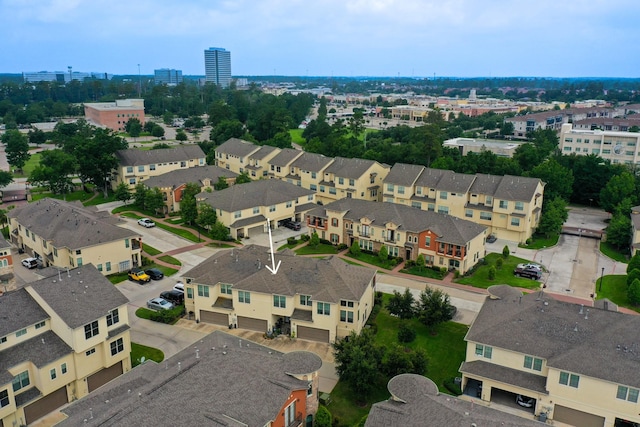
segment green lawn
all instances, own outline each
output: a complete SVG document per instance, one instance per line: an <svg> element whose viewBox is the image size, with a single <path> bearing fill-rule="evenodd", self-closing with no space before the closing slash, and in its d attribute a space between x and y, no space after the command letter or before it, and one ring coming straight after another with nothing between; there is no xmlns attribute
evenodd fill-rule
<svg viewBox="0 0 640 427"><path fill-rule="evenodd" d="M322 254L337 254L338 252L335 246L328 244L324 244L320 243L315 248L309 247L311 246L306 245L295 251L299 255Z"/></svg>
<svg viewBox="0 0 640 427"><path fill-rule="evenodd" d="M293 143L305 145L306 141L302 136L304 129L290 129L289 132L291 136L292 142Z"/></svg>
<svg viewBox="0 0 640 427"><path fill-rule="evenodd" d="M131 355L130 353L132 367L139 365L142 357L146 360L152 360L158 363L162 362L164 359L164 354L161 350L154 348L131 342Z"/></svg>
<svg viewBox="0 0 640 427"><path fill-rule="evenodd" d="M182 266L182 263L178 260L175 258L168 255L163 255L165 256L158 257L158 259L164 262L168 263L172 265L178 266Z"/></svg>
<svg viewBox="0 0 640 427"><path fill-rule="evenodd" d="M628 308L640 312L640 307L632 305L628 299L627 294L627 290L626 275L606 275L602 280L602 286L600 287L601 278L598 278L596 282L597 299L607 298L619 306Z"/></svg>
<svg viewBox="0 0 640 427"><path fill-rule="evenodd" d="M163 252L155 248L150 245L145 243L143 246L143 251L147 253L148 255L153 256L158 255Z"/></svg>
<svg viewBox="0 0 640 427"><path fill-rule="evenodd" d="M487 288L494 285L502 284L529 289L538 289L540 286L540 282L533 280L524 278L516 277L513 272L517 264L530 262L531 261L510 255L507 259L503 261L503 265L500 269L496 268L496 275L494 280L489 280L488 275L490 266L495 265L497 259L502 257L502 254L492 253L485 257L486 264L479 266L473 274L467 277L463 277L455 281L458 283L469 285L480 288Z"/></svg>
<svg viewBox="0 0 640 427"><path fill-rule="evenodd" d="M555 234L550 237L547 237L543 235L536 234L531 238L531 242L528 244L520 244L519 247L530 249L541 249L554 246L558 243L559 238L559 234Z"/></svg>
<svg viewBox="0 0 640 427"><path fill-rule="evenodd" d="M433 279L442 280L446 273L439 270L437 271L431 268L426 267L422 267L412 266L411 268L399 270L403 273L410 274L422 277L433 278Z"/></svg>
<svg viewBox="0 0 640 427"><path fill-rule="evenodd" d="M83 190L73 192L64 194L55 194L49 191L42 189L33 189L31 192L32 196L32 200L35 201L45 198L52 198L62 200L66 200L67 202L80 201L84 204L84 202L90 199L94 196L94 192L87 192Z"/></svg>
<svg viewBox="0 0 640 427"><path fill-rule="evenodd" d="M90 199L85 202L83 202L84 206L93 206L105 203L116 201L115 196L113 193L109 193L107 198L104 197L104 195L103 191L99 191L96 196Z"/></svg>
<svg viewBox="0 0 640 427"><path fill-rule="evenodd" d="M600 245L600 250L603 254L616 261L624 263L629 263L629 252L627 247L624 251L621 251L612 245L607 242L602 242L601 240Z"/></svg>
<svg viewBox="0 0 640 427"><path fill-rule="evenodd" d="M39 165L41 157L41 153L32 153L29 159L25 164L22 170L22 173L14 173L14 178L24 178L28 177L35 168L35 167Z"/></svg>
<svg viewBox="0 0 640 427"><path fill-rule="evenodd" d="M175 227L170 226L161 222L157 221L156 224L157 227L170 232L174 234L196 243L204 241L200 239L190 231Z"/></svg>
<svg viewBox="0 0 640 427"><path fill-rule="evenodd" d="M124 272L120 273L116 273L106 276L107 279L113 284L117 284L122 282L126 280L128 280L128 272Z"/></svg>
<svg viewBox="0 0 640 427"><path fill-rule="evenodd" d="M380 268L390 270L395 266L388 260L385 262L381 262L380 258L376 255L371 254L362 252L357 256L355 256L347 251L347 256L368 264L374 265Z"/></svg>
<svg viewBox="0 0 640 427"><path fill-rule="evenodd" d="M135 311L135 315L140 318L150 320L151 315L154 313L154 310L149 309L145 307L140 307Z"/></svg>

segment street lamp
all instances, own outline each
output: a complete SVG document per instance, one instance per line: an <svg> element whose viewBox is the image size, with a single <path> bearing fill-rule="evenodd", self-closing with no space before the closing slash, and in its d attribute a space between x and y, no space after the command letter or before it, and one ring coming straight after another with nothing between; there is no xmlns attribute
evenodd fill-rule
<svg viewBox="0 0 640 427"><path fill-rule="evenodd" d="M600 292L602 288L603 277L605 268L603 267L602 266L601 280L600 282L598 291Z"/></svg>

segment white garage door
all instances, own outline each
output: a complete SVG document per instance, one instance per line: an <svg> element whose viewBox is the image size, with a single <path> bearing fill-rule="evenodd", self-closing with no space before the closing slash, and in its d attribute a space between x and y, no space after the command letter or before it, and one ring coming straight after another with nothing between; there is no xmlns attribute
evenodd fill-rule
<svg viewBox="0 0 640 427"><path fill-rule="evenodd" d="M324 342L329 343L329 330L325 330L321 329L308 327L304 326L297 326L297 338L314 341Z"/></svg>

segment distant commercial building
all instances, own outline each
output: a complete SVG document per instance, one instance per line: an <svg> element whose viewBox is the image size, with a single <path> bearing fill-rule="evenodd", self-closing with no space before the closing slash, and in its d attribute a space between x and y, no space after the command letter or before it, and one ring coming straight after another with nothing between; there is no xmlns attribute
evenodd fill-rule
<svg viewBox="0 0 640 427"><path fill-rule="evenodd" d="M143 124L145 123L144 104L144 99L124 99L113 102L97 103L88 103L84 104L85 117L87 121L93 124L111 129L115 131L123 131L127 122L130 118L137 118Z"/></svg>
<svg viewBox="0 0 640 427"><path fill-rule="evenodd" d="M183 82L182 70L171 69L165 68L154 70L154 80L155 84L177 85Z"/></svg>
<svg viewBox="0 0 640 427"><path fill-rule="evenodd" d="M443 143L443 147L455 148L459 149L461 155L466 155L470 152L479 153L486 151L489 151L500 157L512 157L515 151L524 142L518 141L492 140L488 139L465 138L460 137L447 140Z"/></svg>
<svg viewBox="0 0 640 427"><path fill-rule="evenodd" d="M209 83L213 83L222 87L225 88L229 86L231 82L231 62L230 51L228 51L223 48L210 47L209 49L204 51L205 59L205 81Z"/></svg>
<svg viewBox="0 0 640 427"><path fill-rule="evenodd" d="M560 136L560 148L563 154L570 154L583 155L594 154L609 160L613 163L617 163L631 165L640 165L640 133L632 132L593 130L580 130L573 128L572 124L564 124L561 129Z"/></svg>
<svg viewBox="0 0 640 427"><path fill-rule="evenodd" d="M39 82L43 81L50 82L67 83L73 80L83 81L86 79L109 80L113 77L113 74L93 72L76 72L52 71L54 72L46 71L41 71L37 72L22 72L24 82Z"/></svg>

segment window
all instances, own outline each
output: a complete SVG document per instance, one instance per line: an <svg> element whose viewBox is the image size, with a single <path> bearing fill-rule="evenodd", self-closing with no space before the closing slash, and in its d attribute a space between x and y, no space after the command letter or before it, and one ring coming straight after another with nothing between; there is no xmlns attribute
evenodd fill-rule
<svg viewBox="0 0 640 427"><path fill-rule="evenodd" d="M85 352L85 355L88 356L89 356L95 353L95 348L93 348Z"/></svg>
<svg viewBox="0 0 640 427"><path fill-rule="evenodd" d="M198 296L203 297L209 297L209 286L205 285L198 285Z"/></svg>
<svg viewBox="0 0 640 427"><path fill-rule="evenodd" d="M508 201L502 200L500 200L499 205L500 208L503 209L507 209L508 207Z"/></svg>
<svg viewBox="0 0 640 427"><path fill-rule="evenodd" d="M524 203L522 202L515 202L515 210L518 211L523 211L524 209Z"/></svg>
<svg viewBox="0 0 640 427"><path fill-rule="evenodd" d="M325 192L325 187L324 185L320 185L320 192L324 192L323 193Z"/></svg>
<svg viewBox="0 0 640 427"><path fill-rule="evenodd" d="M186 290L187 292L187 298L192 299L193 299L193 289L188 287Z"/></svg>
<svg viewBox="0 0 640 427"><path fill-rule="evenodd" d="M425 246L430 247L431 245L431 238L430 236L426 236L425 239Z"/></svg>
<svg viewBox="0 0 640 427"><path fill-rule="evenodd" d="M445 206L438 206L438 213L444 214L448 214L449 210L449 208Z"/></svg>
<svg viewBox="0 0 640 427"><path fill-rule="evenodd" d="M412 207L416 208L421 209L421 202L416 201L412 201L411 203L411 207Z"/></svg>
<svg viewBox="0 0 640 427"><path fill-rule="evenodd" d="M138 165L138 172L144 172L145 168L145 166L144 165L140 165L139 167Z"/></svg>
<svg viewBox="0 0 640 427"><path fill-rule="evenodd" d="M317 175L316 176L316 172L311 172L311 177L312 179L316 179Z"/></svg>
<svg viewBox="0 0 640 427"><path fill-rule="evenodd" d="M106 265L106 270L107 272L111 271L111 262L106 262L105 267Z"/></svg>
<svg viewBox="0 0 640 427"><path fill-rule="evenodd" d="M489 359L491 359L492 353L492 347L479 344L476 344L475 354L482 357Z"/></svg>
<svg viewBox="0 0 640 427"><path fill-rule="evenodd" d="M483 220L491 220L492 218L492 214L489 212L480 212L480 219Z"/></svg>
<svg viewBox="0 0 640 427"><path fill-rule="evenodd" d="M630 388L625 386L618 386L617 394L616 397L622 400L626 400L630 402L637 403L640 390L634 388Z"/></svg>
<svg viewBox="0 0 640 427"><path fill-rule="evenodd" d="M13 390L15 392L21 389L30 385L29 376L29 375L28 371L25 371L15 376L12 382Z"/></svg>
<svg viewBox="0 0 640 427"><path fill-rule="evenodd" d="M317 185L315 184L310 184L310 190L313 191L317 191Z"/></svg>
<svg viewBox="0 0 640 427"><path fill-rule="evenodd" d="M186 161L181 161L180 163L180 167L186 167Z"/></svg>
<svg viewBox="0 0 640 427"><path fill-rule="evenodd" d="M448 193L445 191L441 191L440 194L440 199L446 200L448 196Z"/></svg>
<svg viewBox="0 0 640 427"><path fill-rule="evenodd" d="M311 381L308 386L307 392L307 396L311 396L313 392L313 384Z"/></svg>
<svg viewBox="0 0 640 427"><path fill-rule="evenodd" d="M118 309L114 309L108 313L106 318L107 322L107 326L111 326L119 322L119 314Z"/></svg>
<svg viewBox="0 0 640 427"><path fill-rule="evenodd" d="M473 210L467 209L465 211L465 217L469 218L473 218Z"/></svg>
<svg viewBox="0 0 640 427"><path fill-rule="evenodd" d="M398 186L398 194L404 194L405 192L405 187L403 186Z"/></svg>
<svg viewBox="0 0 640 427"><path fill-rule="evenodd" d="M353 179L349 179L349 185L353 187L354 185L355 187L355 180Z"/></svg>
<svg viewBox="0 0 640 427"><path fill-rule="evenodd" d="M126 169L126 172L129 173L133 173L133 168L132 166L128 166Z"/></svg>
<svg viewBox="0 0 640 427"><path fill-rule="evenodd" d="M241 217L241 211L238 211L234 212L234 218L236 219Z"/></svg>
<svg viewBox="0 0 640 427"><path fill-rule="evenodd" d="M339 185L343 185L344 183L344 178L340 177L338 179L338 183Z"/></svg>
<svg viewBox="0 0 640 427"><path fill-rule="evenodd" d="M61 372L62 374L66 374L67 372L67 364L65 363L64 362L61 366Z"/></svg>
<svg viewBox="0 0 640 427"><path fill-rule="evenodd" d="M334 187L329 187L329 193L335 195L336 195L336 188Z"/></svg>
<svg viewBox="0 0 640 427"><path fill-rule="evenodd" d="M511 218L511 225L514 226L519 226L520 224L520 219L518 218Z"/></svg>
<svg viewBox="0 0 640 427"><path fill-rule="evenodd" d="M300 295L300 304L304 306L312 306L311 296L307 295Z"/></svg>
<svg viewBox="0 0 640 427"><path fill-rule="evenodd" d="M56 369L54 368L53 367L50 371L50 376L51 380L55 380L57 377Z"/></svg>
<svg viewBox="0 0 640 427"><path fill-rule="evenodd" d="M85 334L85 338L88 339L92 338L94 336L98 335L99 332L98 321L94 321L84 326Z"/></svg>
<svg viewBox="0 0 640 427"><path fill-rule="evenodd" d="M42 321L40 322L35 325L35 329L39 329L45 326L45 321Z"/></svg>
<svg viewBox="0 0 640 427"><path fill-rule="evenodd" d="M435 211L435 204L429 203L428 204L427 209L429 211L433 211L431 212Z"/></svg>
<svg viewBox="0 0 640 427"><path fill-rule="evenodd" d="M0 344L2 344L6 343L7 339L6 336L2 336L4 337L0 337Z"/></svg>
<svg viewBox="0 0 640 427"><path fill-rule="evenodd" d="M392 184L387 184L387 191L392 192L394 191L394 185Z"/></svg>
<svg viewBox="0 0 640 427"><path fill-rule="evenodd" d="M341 299L340 304L342 307L346 307L353 308L354 306L354 302L352 301L342 300Z"/></svg>
<svg viewBox="0 0 640 427"><path fill-rule="evenodd" d="M155 171L156 169L156 165L154 164L150 164L149 169L150 167L150 171Z"/></svg>
<svg viewBox="0 0 640 427"><path fill-rule="evenodd" d="M492 196L486 196L485 201L485 205L487 206L491 206L493 202L492 201Z"/></svg>
<svg viewBox="0 0 640 427"><path fill-rule="evenodd" d="M273 298L273 303L274 307L285 308L286 308L286 297L281 295L274 295Z"/></svg>
<svg viewBox="0 0 640 427"><path fill-rule="evenodd" d="M221 293L223 294L232 295L232 285L230 284L221 284Z"/></svg>
<svg viewBox="0 0 640 427"><path fill-rule="evenodd" d="M542 359L537 358L530 356L525 356L524 359L524 367L528 369L532 369L537 371L541 371L542 369Z"/></svg>
<svg viewBox="0 0 640 427"><path fill-rule="evenodd" d="M129 180L129 184L131 185L135 185L136 183L136 179L134 178L130 178Z"/></svg>
<svg viewBox="0 0 640 427"><path fill-rule="evenodd" d="M353 311L341 310L340 313L340 321L342 322L353 323L354 319L353 318Z"/></svg>
<svg viewBox="0 0 640 427"><path fill-rule="evenodd" d="M259 214L259 207L254 207L253 210L253 214Z"/></svg>
<svg viewBox="0 0 640 427"><path fill-rule="evenodd" d="M9 401L8 392L6 389L0 391L0 408L2 408L9 405Z"/></svg>
<svg viewBox="0 0 640 427"><path fill-rule="evenodd" d="M269 212L274 212L276 211L276 207L275 205L271 205L269 208Z"/></svg>
<svg viewBox="0 0 640 427"><path fill-rule="evenodd" d="M125 239L124 242L125 240L125 248L129 248L130 246L130 244L129 239Z"/></svg>
<svg viewBox="0 0 640 427"><path fill-rule="evenodd" d="M572 374L565 372L560 372L559 383L563 385L567 385L576 388L578 388L579 382L579 376L574 374Z"/></svg>
<svg viewBox="0 0 640 427"><path fill-rule="evenodd" d="M83 265L83 261L82 257L78 257L77 260L77 266L79 267Z"/></svg>
<svg viewBox="0 0 640 427"><path fill-rule="evenodd" d="M115 341L110 343L110 345L111 355L114 356L119 353L123 351L124 351L124 345L123 340L124 339L120 338L119 339Z"/></svg>
<svg viewBox="0 0 640 427"><path fill-rule="evenodd" d="M22 329L16 332L16 337L19 337L25 335L27 333L27 329L25 328L26 329Z"/></svg>
<svg viewBox="0 0 640 427"><path fill-rule="evenodd" d="M238 299L240 303L243 303L250 304L250 292L246 291L238 291Z"/></svg>
<svg viewBox="0 0 640 427"><path fill-rule="evenodd" d="M330 304L328 303L318 302L317 305L317 313L323 315L330 315Z"/></svg>

